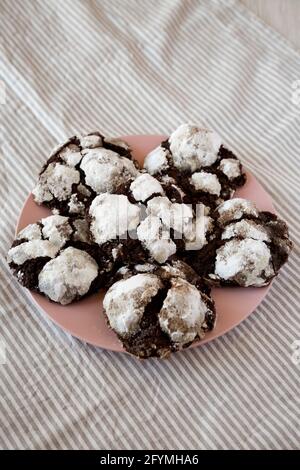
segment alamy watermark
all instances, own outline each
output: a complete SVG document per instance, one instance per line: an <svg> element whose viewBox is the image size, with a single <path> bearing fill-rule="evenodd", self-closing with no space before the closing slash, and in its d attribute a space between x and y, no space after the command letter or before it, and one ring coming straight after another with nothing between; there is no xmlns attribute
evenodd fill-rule
<svg viewBox="0 0 300 470"><path fill-rule="evenodd" d="M206 243L206 235L209 228L210 219L206 213L206 207L202 204L198 204L194 208L192 204L183 204L169 203L165 198L155 197L148 202L147 206L141 204L138 206L134 206L122 198L118 199L115 204L110 207L109 213L103 226L103 220L99 220L100 224L97 224L97 211L95 211L95 227L101 227L96 236L101 242L108 236L106 228L109 227L109 239L138 239L143 242L156 242L160 240L184 240L187 250L199 249ZM103 219L102 213L99 212L100 219Z"/></svg>
<svg viewBox="0 0 300 470"><path fill-rule="evenodd" d="M292 350L293 348L293 351L291 355L291 359L294 365L300 365L300 339L297 339L296 341L295 339L291 345Z"/></svg>
<svg viewBox="0 0 300 470"><path fill-rule="evenodd" d="M292 104L300 108L300 79L296 80L292 83L292 93L291 98Z"/></svg>

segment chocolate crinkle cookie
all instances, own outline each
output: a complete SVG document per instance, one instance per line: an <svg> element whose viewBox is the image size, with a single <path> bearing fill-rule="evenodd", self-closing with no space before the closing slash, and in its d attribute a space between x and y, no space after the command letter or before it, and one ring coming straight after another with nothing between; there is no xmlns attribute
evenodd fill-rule
<svg viewBox="0 0 300 470"><path fill-rule="evenodd" d="M137 236L147 254L147 259L161 264L166 262L172 257L181 255L188 249L201 249L213 235L213 219L207 215L206 207L201 205L202 214L196 218L196 214L192 206L182 203L171 202L166 196L157 196L148 201L145 212L145 216L137 228Z"/></svg>
<svg viewBox="0 0 300 470"><path fill-rule="evenodd" d="M109 193L126 194L128 187L138 172L136 163L132 159L129 146L121 140L106 138L97 131L84 136L73 136L52 151L39 176L38 181L32 192L35 202L55 210L62 215L83 215L93 199L99 194L108 192Z"/></svg>
<svg viewBox="0 0 300 470"><path fill-rule="evenodd" d="M147 261L162 264L180 254L184 253L186 249L201 249L213 236L213 219L208 215L209 209L203 205L199 204L196 211L192 206L183 203L173 202L166 196L163 188L159 181L149 174L141 172L133 181L129 187L128 196L107 193L97 196L90 206L88 218L90 222L90 229L94 242L100 246L113 257L116 263L138 263Z"/></svg>
<svg viewBox="0 0 300 470"><path fill-rule="evenodd" d="M142 261L146 255L140 242L136 237L136 230L140 222L141 216L141 207L136 203L132 203L126 195L105 193L96 197L92 202L87 215L87 219L89 223L90 231L93 242L106 254L106 256L113 259L115 266L120 266L127 263Z"/></svg>
<svg viewBox="0 0 300 470"><path fill-rule="evenodd" d="M129 196L105 193L98 196L93 200L88 213L88 218L90 225L90 230L93 241L119 264L138 263L146 261L155 261L162 264L177 252L177 247L183 243L182 237L174 241L174 221L169 219L172 203L164 196L156 196L148 200L146 204L139 204L138 199L134 200L134 196L138 198L137 192L133 188ZM185 209L192 211L188 215L193 216L192 210L183 204L177 204L177 224L181 226L179 219L183 214L178 212Z"/></svg>
<svg viewBox="0 0 300 470"><path fill-rule="evenodd" d="M287 225L274 214L264 211L259 211L253 202L245 199L237 198L226 201L217 207L213 215L215 222L215 238L209 245L206 251L202 250L189 253L185 258L197 272L205 276L213 285L224 286L238 286L247 287L252 286L257 287L267 285L277 275L279 270L287 260L292 247L292 243L289 238Z"/></svg>
<svg viewBox="0 0 300 470"><path fill-rule="evenodd" d="M154 262L162 264L175 257L183 253L188 249L201 249L213 236L213 220L209 215L210 209L202 204L198 204L196 208L190 204L186 204L175 198L170 197L170 194L164 185L154 177L146 173L138 176L131 184L129 191L129 196L136 202L143 202L143 208L141 212L140 221L136 228L136 236L142 247L145 253L144 259Z"/></svg>
<svg viewBox="0 0 300 470"><path fill-rule="evenodd" d="M59 215L53 215L42 219L36 223L29 225L19 232L8 253L7 260L12 271L20 283L27 288L38 292L46 296L53 301L65 305L70 303L96 291L106 283L113 270L113 263L91 240L88 224L84 218L72 218Z"/></svg>
<svg viewBox="0 0 300 470"><path fill-rule="evenodd" d="M214 208L223 201L231 198L237 188L245 184L246 178L239 160L232 152L223 146L221 138L215 131L190 124L183 124L172 133L169 138L145 157L144 167L148 173L158 178L165 189L167 196L179 202L191 203L196 204L201 202L210 208Z"/></svg>
<svg viewBox="0 0 300 470"><path fill-rule="evenodd" d="M209 294L209 289L190 267L178 260L172 263L159 266L152 264L145 264L122 268L117 274L117 279L108 290L103 301L104 310L109 326L116 332L126 351L140 358L159 357L166 357L172 352L182 349L203 338L207 332L213 329L215 322L216 315L214 303Z"/></svg>

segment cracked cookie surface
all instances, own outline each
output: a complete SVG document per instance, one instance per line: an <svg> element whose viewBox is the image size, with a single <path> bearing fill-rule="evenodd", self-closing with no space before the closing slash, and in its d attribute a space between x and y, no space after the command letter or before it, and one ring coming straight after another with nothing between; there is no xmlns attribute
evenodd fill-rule
<svg viewBox="0 0 300 470"><path fill-rule="evenodd" d="M145 264L122 268L115 276L115 281L108 290L104 298L103 305L109 326L115 331L126 350L140 358L155 357L166 357L172 352L179 350L204 337L206 332L213 329L216 315L214 303L209 294L209 289L190 267L180 261L175 261L169 264L159 266L151 264Z"/></svg>
<svg viewBox="0 0 300 470"><path fill-rule="evenodd" d="M20 231L8 252L7 258L10 268L20 283L29 289L42 293L51 300L65 305L81 298L98 290L105 284L112 273L114 264L111 259L92 242L88 225L85 219L68 217L57 215L52 215L26 227Z"/></svg>
<svg viewBox="0 0 300 470"><path fill-rule="evenodd" d="M223 286L259 287L269 284L278 273L280 269L287 260L293 244L289 238L288 229L284 221L274 214L264 211L259 211L253 202L242 198L234 198L223 203L217 207L213 215L215 226L215 237L208 245L206 250L194 251L186 254L184 258L198 273L206 277L212 284Z"/></svg>
<svg viewBox="0 0 300 470"><path fill-rule="evenodd" d="M41 171L37 183L32 192L35 202L56 210L62 215L83 215L93 199L99 194L107 192L121 194L125 194L131 182L138 173L136 164L132 159L129 146L124 142L120 140L105 138L99 131L83 136L73 136L52 151L48 160Z"/></svg>
<svg viewBox="0 0 300 470"><path fill-rule="evenodd" d="M172 133L168 139L146 156L144 164L144 168L152 175L157 177L162 183L167 179L178 189L176 197L181 198L183 202L196 204L200 202L213 209L223 201L231 198L237 188L245 184L246 178L240 162L236 156L222 144L221 137L213 130L190 124L183 124ZM172 186L166 190L167 196L171 197Z"/></svg>

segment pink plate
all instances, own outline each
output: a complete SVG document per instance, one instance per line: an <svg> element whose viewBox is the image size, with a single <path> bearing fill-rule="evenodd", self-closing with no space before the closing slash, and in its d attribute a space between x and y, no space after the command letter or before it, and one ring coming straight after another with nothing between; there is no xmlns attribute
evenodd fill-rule
<svg viewBox="0 0 300 470"><path fill-rule="evenodd" d="M114 333L107 327L102 309L103 292L82 300L68 306L62 306L51 302L39 294L30 292L31 297L38 306L59 326L76 337L93 345L114 351L123 351L122 347ZM265 297L271 286L259 288L214 288L212 294L215 301L218 314L217 324L214 330L206 336L204 340L195 344L196 346L212 340L230 330L249 316ZM247 171L247 182L245 186L236 192L236 196L244 197L253 200L261 210L268 210L275 212L269 195L252 175ZM147 136L125 136L124 139L132 146L134 157L142 164L145 155L163 140L165 136ZM49 215L51 211L35 204L30 194L22 209L17 226L17 232L29 224Z"/></svg>

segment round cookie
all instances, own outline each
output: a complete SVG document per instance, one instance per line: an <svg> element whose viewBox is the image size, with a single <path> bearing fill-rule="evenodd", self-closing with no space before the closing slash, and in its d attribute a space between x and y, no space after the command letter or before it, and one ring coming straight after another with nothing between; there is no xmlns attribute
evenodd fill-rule
<svg viewBox="0 0 300 470"><path fill-rule="evenodd" d="M180 191L182 202L197 204L199 201L209 207L214 208L223 201L231 198L236 188L242 186L246 180L241 164L235 155L223 146L220 136L214 130L202 128L191 124L183 124L176 129L166 141L147 155L143 166L151 175L156 176L162 183L167 175ZM165 189L166 195L171 198L173 187L167 185Z"/></svg>
<svg viewBox="0 0 300 470"><path fill-rule="evenodd" d="M52 151L48 160L40 173L37 183L32 192L35 202L56 210L63 215L83 215L96 195L106 192L122 194L126 193L131 182L136 176L138 171L135 163L132 159L129 146L120 140L104 138L98 131L84 136L73 136Z"/></svg>
<svg viewBox="0 0 300 470"><path fill-rule="evenodd" d="M207 287L190 267L179 261L175 261L171 264L167 264L159 267L152 264L145 264L122 268L116 275L117 279L108 290L103 301L104 311L109 325L117 334L124 347L128 352L141 358L155 357L166 357L172 352L179 350L204 337L206 332L213 329L215 322L215 308Z"/></svg>
<svg viewBox="0 0 300 470"><path fill-rule="evenodd" d="M97 280L99 276L99 271L97 262L85 251L73 247L69 247L64 249L53 259L47 262L43 267L38 276L38 288L39 292L45 295L52 301L65 305L79 299L95 290L95 286L99 287Z"/></svg>
<svg viewBox="0 0 300 470"><path fill-rule="evenodd" d="M124 263L139 262L143 260L146 256L143 248L136 236L136 231L141 219L142 209L139 204L131 202L126 195L105 193L98 196L92 201L88 214L88 219L92 238L95 244L105 253L107 257L112 258L115 264L119 266Z"/></svg>
<svg viewBox="0 0 300 470"><path fill-rule="evenodd" d="M23 286L46 295L49 299L64 305L96 291L106 283L108 278L113 272L114 264L111 259L107 257L99 247L92 242L87 221L80 218L72 218L59 215L52 215L26 227L20 231L8 252L7 261L14 275Z"/></svg>
<svg viewBox="0 0 300 470"><path fill-rule="evenodd" d="M146 204L148 200L156 196L164 196L165 194L162 184L158 180L158 179L145 172L141 171L137 175L130 185L129 189L128 196L132 202Z"/></svg>
<svg viewBox="0 0 300 470"><path fill-rule="evenodd" d="M89 211L90 230L94 241L108 253L112 253L115 262L124 263L138 263L147 260L162 264L177 254L182 252L186 249L199 249L207 242L202 234L203 226L195 221L195 212L191 206L181 203L173 202L165 196L164 189L157 179L146 173L141 172L133 181L129 188L128 196L105 193L96 197L91 204ZM212 229L211 220L207 215L207 209L199 205L198 210L204 209L202 221L206 221L206 232Z"/></svg>
<svg viewBox="0 0 300 470"><path fill-rule="evenodd" d="M275 215L269 212L260 212L253 202L240 198L236 198L225 202L218 206L214 214L215 222L215 237L208 245L207 250L201 250L190 255L185 258L198 273L205 276L212 284L226 286L258 287L266 285L275 277L282 266L287 260L292 244L289 238L288 229L285 223Z"/></svg>
<svg viewBox="0 0 300 470"><path fill-rule="evenodd" d="M148 174L142 172L131 184L129 191L129 199L135 203L139 203L141 210L140 222L136 231L137 238L145 251L147 259L152 262L164 263L175 255L195 245L199 250L199 241L203 245L205 241L200 241L200 224L196 224L195 217L195 212L192 206L183 203L183 195L179 189L171 180L167 175L160 181ZM207 215L209 209L200 204L197 208L198 214L202 209L203 215ZM171 198L166 196L166 192L174 197ZM210 219L207 217L203 217L202 221L205 219ZM173 188L171 192L171 185Z"/></svg>
<svg viewBox="0 0 300 470"><path fill-rule="evenodd" d="M137 228L137 237L147 254L147 259L151 262L155 262L161 264L166 262L174 256L183 256L186 251L196 250L198 251L205 246L214 235L214 220L208 215L209 211L208 208L201 204L197 205L196 210L190 205L182 203L172 202L165 196L156 196L149 200L145 209L145 216L141 221Z"/></svg>

